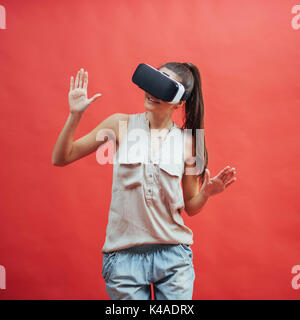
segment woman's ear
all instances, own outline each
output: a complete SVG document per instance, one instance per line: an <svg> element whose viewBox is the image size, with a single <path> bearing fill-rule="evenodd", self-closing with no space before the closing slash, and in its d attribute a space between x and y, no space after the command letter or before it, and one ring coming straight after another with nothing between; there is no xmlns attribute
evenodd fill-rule
<svg viewBox="0 0 300 320"><path fill-rule="evenodd" d="M176 109L177 109L184 106L185 105L185 101L180 101L175 108Z"/></svg>

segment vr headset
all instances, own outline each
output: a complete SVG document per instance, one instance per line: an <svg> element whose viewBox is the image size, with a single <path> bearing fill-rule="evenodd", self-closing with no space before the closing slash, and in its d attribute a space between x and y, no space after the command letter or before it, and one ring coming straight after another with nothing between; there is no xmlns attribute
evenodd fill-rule
<svg viewBox="0 0 300 320"><path fill-rule="evenodd" d="M136 69L132 77L132 80L136 85L156 98L172 104L176 104L182 100L187 100L188 96L184 87L181 83L170 78L169 75L156 69L148 64L140 63Z"/></svg>

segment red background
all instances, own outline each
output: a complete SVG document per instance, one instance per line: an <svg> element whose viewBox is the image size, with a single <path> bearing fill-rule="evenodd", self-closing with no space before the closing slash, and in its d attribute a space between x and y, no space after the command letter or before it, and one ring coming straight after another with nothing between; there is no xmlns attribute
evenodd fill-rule
<svg viewBox="0 0 300 320"><path fill-rule="evenodd" d="M228 164L237 169L237 181L222 193L209 199L203 211L192 218L183 213L184 221L194 232L193 252L196 276L193 299L300 299L300 291L291 287L291 268L300 262L299 140L300 92L299 78L300 62L300 31L291 27L293 1L248 0L244 1L157 0L147 1L130 0L106 1L11 1L0 1L7 11L7 30L0 30L1 181L0 252L0 265L5 266L7 274L7 290L0 290L0 299L108 299L101 274L102 258L100 251L104 242L110 199L112 176L112 165L101 166L97 163L95 153L66 167L56 167L51 164L51 156L55 142L67 119L69 79L81 66L89 72L89 97L99 92L103 94L85 113L75 134L75 140L86 134L112 113L135 113L144 111L144 95L130 80L137 65L142 62L157 66L168 61L191 62L197 65L202 75L205 109L205 131L211 175L215 175ZM180 111L173 116L178 125L182 124Z"/></svg>

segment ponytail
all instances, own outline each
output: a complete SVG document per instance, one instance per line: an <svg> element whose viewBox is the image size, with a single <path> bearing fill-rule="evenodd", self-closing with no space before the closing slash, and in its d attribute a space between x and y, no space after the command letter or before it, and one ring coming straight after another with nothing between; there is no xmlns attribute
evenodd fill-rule
<svg viewBox="0 0 300 320"><path fill-rule="evenodd" d="M185 112L184 121L182 129L191 129L193 140L194 146L196 146L196 135L197 129L204 129L204 104L202 90L201 78L200 73L198 69L195 65L191 63L187 63L169 62L159 67L160 70L163 67L167 68L175 72L182 80L181 82L184 86L186 90L187 94L187 99L185 105ZM204 164L201 167L203 168L202 172L198 174L200 177L203 184L205 174L205 170L208 164L208 154L205 141L205 135L203 135L203 140L204 144L203 153L201 159L196 159L196 163ZM195 156L200 157L197 153Z"/></svg>
<svg viewBox="0 0 300 320"><path fill-rule="evenodd" d="M196 129L204 129L204 103L203 99L201 78L200 73L197 67L190 63L186 63L183 65L190 70L193 75L194 80L194 84L192 90L186 102L185 107L185 120L182 128L191 129L192 131L192 136L195 137L197 132ZM203 162L204 166L201 174L200 175L202 182L204 181L205 169L207 168L208 160L208 155L206 146L205 141L205 135L203 136L204 148L203 147L204 155L204 159L199 159L200 163Z"/></svg>

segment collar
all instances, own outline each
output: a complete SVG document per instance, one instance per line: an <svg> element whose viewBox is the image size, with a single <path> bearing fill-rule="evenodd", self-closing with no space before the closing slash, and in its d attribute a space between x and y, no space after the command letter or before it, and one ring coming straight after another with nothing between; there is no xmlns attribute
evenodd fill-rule
<svg viewBox="0 0 300 320"><path fill-rule="evenodd" d="M145 123L148 129L150 128L150 124L148 118L147 120L146 112L147 114L146 110L143 114L144 123ZM173 120L173 125L170 129L169 131L173 130L178 127Z"/></svg>

